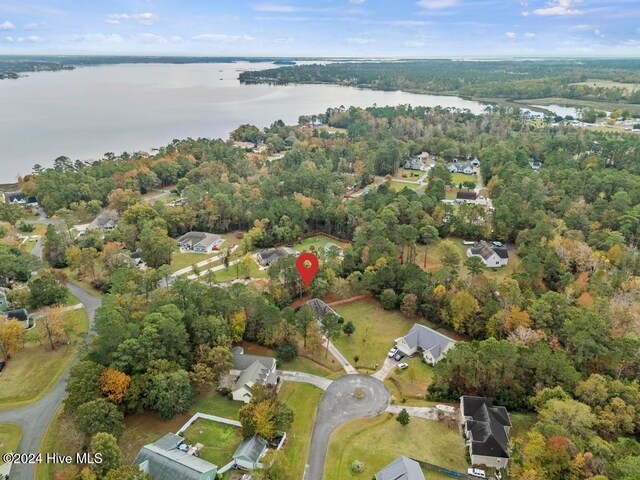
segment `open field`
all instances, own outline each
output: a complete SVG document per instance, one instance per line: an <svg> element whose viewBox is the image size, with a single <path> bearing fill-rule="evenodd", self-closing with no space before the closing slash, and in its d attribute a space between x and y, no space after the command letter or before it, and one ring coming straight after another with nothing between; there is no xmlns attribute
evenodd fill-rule
<svg viewBox="0 0 640 480"><path fill-rule="evenodd" d="M417 321L433 328L430 324L423 319L409 319L405 317L398 310L386 311L376 300L361 300L336 307L335 310L347 321L352 321L356 327L355 333L350 336L341 334L333 343L353 365L364 373L372 373L383 363L389 350L394 344L395 339L405 335ZM359 358L358 363L353 359L357 354Z"/></svg>
<svg viewBox="0 0 640 480"><path fill-rule="evenodd" d="M206 260L216 255L218 255L222 252L215 252L210 254L198 253L187 252L183 253L178 251L175 251L172 256L171 260L170 268L171 266L171 273L181 269L192 266L192 265Z"/></svg>
<svg viewBox="0 0 640 480"><path fill-rule="evenodd" d="M322 390L312 385L292 382L285 382L280 390L279 399L293 410L294 414L293 424L287 433L287 441L284 449L284 453L289 471L292 472L291 478L303 478L305 467L318 405L323 394Z"/></svg>
<svg viewBox="0 0 640 480"><path fill-rule="evenodd" d="M589 79L591 80L569 84L572 85L582 85L590 87L599 88L619 88L627 91L628 92L633 92L640 89L640 84L636 83L625 83L606 80L597 80Z"/></svg>
<svg viewBox="0 0 640 480"><path fill-rule="evenodd" d="M184 438L187 444L192 445L198 443L202 443L203 447L200 453L201 458L214 464L220 467L225 465L231 461L233 454L242 441L242 432L240 428L222 423L204 419L197 419L184 433Z"/></svg>
<svg viewBox="0 0 640 480"><path fill-rule="evenodd" d="M10 452L14 452L18 446L22 433L22 428L20 425L11 423L0 423L0 466L4 463L1 458L3 453Z"/></svg>
<svg viewBox="0 0 640 480"><path fill-rule="evenodd" d="M424 362L420 356L417 355L413 358L406 358L402 360L410 365L406 370L394 369L384 381L397 403L401 403L405 399L409 404L414 405L415 400L424 400L433 375L433 367Z"/></svg>
<svg viewBox="0 0 640 480"><path fill-rule="evenodd" d="M325 477L334 480L361 479L370 479L378 471L400 455L431 463L460 472L466 472L466 463L464 441L456 427L450 428L444 423L412 417L408 426L403 427L396 421L394 415L382 414L376 417L354 420L339 427L333 434L329 443L327 459L325 465ZM351 471L351 465L356 459L364 463L364 472L356 474ZM425 478L443 480L452 478L429 471Z"/></svg>
<svg viewBox="0 0 640 480"><path fill-rule="evenodd" d="M477 183L478 179L475 175L471 175L459 173L453 173L452 176L452 182L456 187L461 184L465 182L470 182Z"/></svg>
<svg viewBox="0 0 640 480"><path fill-rule="evenodd" d="M397 192L401 191L406 188L410 189L415 191L416 190L420 187L420 185L416 183L415 184L403 182L391 181L390 186L391 189Z"/></svg>
<svg viewBox="0 0 640 480"><path fill-rule="evenodd" d="M428 172L419 171L415 170L410 170L403 168L399 168L394 177L403 179L412 180L417 180Z"/></svg>
<svg viewBox="0 0 640 480"><path fill-rule="evenodd" d="M64 321L69 324L72 332L69 344L58 346L52 351L47 339L42 338L42 344L30 343L16 353L7 364L0 379L0 411L21 406L34 402L45 396L58 381L72 362L82 342L80 336L88 331L88 318L84 310L75 310L64 313ZM42 326L38 325L34 328L42 330Z"/></svg>

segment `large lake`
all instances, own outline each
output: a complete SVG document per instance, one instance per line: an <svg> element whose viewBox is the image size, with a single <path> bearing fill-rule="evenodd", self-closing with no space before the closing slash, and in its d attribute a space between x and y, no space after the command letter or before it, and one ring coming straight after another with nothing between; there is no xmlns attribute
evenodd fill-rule
<svg viewBox="0 0 640 480"><path fill-rule="evenodd" d="M400 92L385 92L327 85L293 85L289 86L241 85L237 78L241 71L271 68L271 63L226 63L222 64L129 64L79 68L69 71L31 73L27 78L0 81L0 182L14 182L18 174L29 173L35 163L50 167L55 158L62 155L75 159L98 159L106 152L130 152L160 147L175 139L203 137L224 138L239 124L248 123L266 127L279 118L289 124L296 123L300 115L324 112L328 107L412 104L416 106L437 106L464 108L480 114L486 105L456 97L411 94Z"/></svg>

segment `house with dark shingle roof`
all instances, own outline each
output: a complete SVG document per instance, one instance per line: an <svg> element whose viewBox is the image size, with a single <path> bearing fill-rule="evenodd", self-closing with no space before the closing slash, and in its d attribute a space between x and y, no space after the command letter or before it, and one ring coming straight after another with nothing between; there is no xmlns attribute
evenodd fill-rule
<svg viewBox="0 0 640 480"><path fill-rule="evenodd" d="M375 480L426 480L420 466L416 461L404 456L400 456L381 470L375 474Z"/></svg>
<svg viewBox="0 0 640 480"><path fill-rule="evenodd" d="M487 267L494 268L502 267L507 265L509 260L509 255L506 247L498 247L485 241L480 241L467 250L467 256L469 257L476 256L480 258Z"/></svg>
<svg viewBox="0 0 640 480"><path fill-rule="evenodd" d="M261 458L266 454L268 446L268 442L263 438L255 434L254 436L245 438L233 454L233 461L236 467L239 468L248 470L262 468L262 464L260 464Z"/></svg>
<svg viewBox="0 0 640 480"><path fill-rule="evenodd" d="M477 200L478 196L477 192L476 192L472 190L470 191L458 191L456 194L456 200L464 203L469 202L473 203Z"/></svg>
<svg viewBox="0 0 640 480"><path fill-rule="evenodd" d="M163 437L152 444L144 445L134 460L134 464L138 465L143 472L150 474L153 480L215 480L219 467L187 452L188 449L183 438L173 433L168 433Z"/></svg>
<svg viewBox="0 0 640 480"><path fill-rule="evenodd" d="M297 255L297 253L291 249L286 247L279 247L273 248L265 249L257 253L256 258L259 264L263 266L270 266L274 264L283 258L293 255Z"/></svg>
<svg viewBox="0 0 640 480"><path fill-rule="evenodd" d="M233 351L232 361L233 367L230 374L238 377L232 390L232 396L233 400L249 403L252 399L252 395L251 391L254 385L259 384L266 386L274 386L278 384L279 379L276 373L276 360L271 357L251 355L244 354L242 347L236 347Z"/></svg>
<svg viewBox="0 0 640 480"><path fill-rule="evenodd" d="M412 356L416 353L421 353L425 362L434 365L442 359L448 350L452 348L455 344L455 340L452 339L443 334L423 325L416 323L405 336L395 340L398 350L406 356Z"/></svg>
<svg viewBox="0 0 640 480"><path fill-rule="evenodd" d="M306 305L313 311L314 315L319 322L326 314L330 313L340 318L340 315L322 300L317 298L315 298L306 302L304 305Z"/></svg>
<svg viewBox="0 0 640 480"><path fill-rule="evenodd" d="M510 455L508 444L510 429L512 425L506 407L494 405L494 399L485 397L467 396L461 396L460 405L461 420L472 464L496 468L507 468Z"/></svg>

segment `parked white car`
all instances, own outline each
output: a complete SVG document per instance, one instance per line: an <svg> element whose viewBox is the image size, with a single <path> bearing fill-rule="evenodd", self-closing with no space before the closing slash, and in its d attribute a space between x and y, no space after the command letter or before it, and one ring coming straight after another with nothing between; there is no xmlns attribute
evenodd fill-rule
<svg viewBox="0 0 640 480"><path fill-rule="evenodd" d="M397 364L397 368L401 370L407 369L410 366L406 363L404 362Z"/></svg>
<svg viewBox="0 0 640 480"><path fill-rule="evenodd" d="M474 477L479 478L486 479L486 473L484 470L476 468L468 468L467 474Z"/></svg>
<svg viewBox="0 0 640 480"><path fill-rule="evenodd" d="M399 347L395 346L391 348L391 349L388 353L388 357L390 358L394 357L394 356L397 352Z"/></svg>

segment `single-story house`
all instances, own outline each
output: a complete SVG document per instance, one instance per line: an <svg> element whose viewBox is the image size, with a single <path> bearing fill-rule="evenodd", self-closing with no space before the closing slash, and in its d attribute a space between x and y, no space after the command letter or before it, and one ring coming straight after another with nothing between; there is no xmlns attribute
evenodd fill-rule
<svg viewBox="0 0 640 480"><path fill-rule="evenodd" d="M472 465L482 465L495 468L507 468L510 455L508 444L510 429L512 425L507 411L505 407L494 405L494 399L485 397L467 396L462 396L460 400L460 407L461 421L469 450Z"/></svg>
<svg viewBox="0 0 640 480"><path fill-rule="evenodd" d="M317 298L315 298L308 301L303 304L310 307L314 314L315 318L319 321L327 314L330 313L340 318L340 315L322 300Z"/></svg>
<svg viewBox="0 0 640 480"><path fill-rule="evenodd" d="M335 243L331 242L329 242L325 244L323 248L326 253L335 252L339 258L343 256L343 250L340 246Z"/></svg>
<svg viewBox="0 0 640 480"><path fill-rule="evenodd" d="M478 198L478 193L472 190L470 191L458 191L456 194L456 199L458 202L469 203L475 203Z"/></svg>
<svg viewBox="0 0 640 480"><path fill-rule="evenodd" d="M94 230L98 229L108 231L110 231L117 227L119 218L117 211L113 210L103 210L86 228L86 230Z"/></svg>
<svg viewBox="0 0 640 480"><path fill-rule="evenodd" d="M168 433L163 437L152 444L144 445L134 460L134 464L138 465L143 472L150 474L153 480L215 480L218 470L218 466L193 455L194 451L186 445L183 438L173 433Z"/></svg>
<svg viewBox="0 0 640 480"><path fill-rule="evenodd" d="M176 240L178 246L183 249L199 253L210 253L220 246L224 241L220 235L202 232L191 231L183 235Z"/></svg>
<svg viewBox="0 0 640 480"><path fill-rule="evenodd" d="M404 456L400 456L381 470L375 474L375 480L426 480L420 466L416 461Z"/></svg>
<svg viewBox="0 0 640 480"><path fill-rule="evenodd" d="M530 158L529 157L528 162L531 168L535 171L539 171L542 165L542 163L533 159L534 158Z"/></svg>
<svg viewBox="0 0 640 480"><path fill-rule="evenodd" d="M297 252L289 248L285 247L279 247L273 248L265 249L257 253L256 257L259 264L263 266L270 266L274 264L278 261L289 256L293 255L297 255Z"/></svg>
<svg viewBox="0 0 640 480"><path fill-rule="evenodd" d="M266 386L275 386L279 381L276 371L276 360L271 357L250 355L244 354L242 347L235 347L233 350L232 362L233 366L230 372L230 374L238 377L231 392L233 400L249 403L252 397L251 389L254 385L259 384Z"/></svg>
<svg viewBox="0 0 640 480"><path fill-rule="evenodd" d="M448 170L452 173L462 173L470 175L474 173L474 169L470 162L455 162L448 165Z"/></svg>
<svg viewBox="0 0 640 480"><path fill-rule="evenodd" d="M245 438L233 454L233 460L237 468L248 470L261 468L260 459L266 454L268 447L268 441L257 435L254 436Z"/></svg>
<svg viewBox="0 0 640 480"><path fill-rule="evenodd" d="M37 200L35 196L27 197L24 193L20 192L3 192L2 194L4 203L14 203L22 205L37 205Z"/></svg>
<svg viewBox="0 0 640 480"><path fill-rule="evenodd" d="M451 348L455 345L455 341L447 336L421 324L416 323L405 336L395 340L398 350L403 354L407 356L412 356L416 353L422 353L423 359L429 364L434 365L440 361Z"/></svg>
<svg viewBox="0 0 640 480"><path fill-rule="evenodd" d="M468 257L476 256L480 258L487 267L494 268L502 267L507 265L509 260L509 256L507 248L503 246L501 248L484 241L480 241L466 251Z"/></svg>

